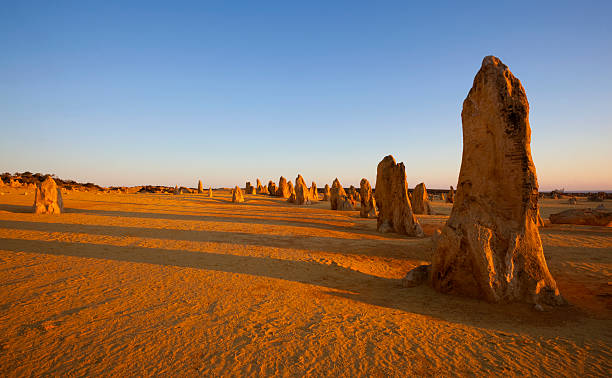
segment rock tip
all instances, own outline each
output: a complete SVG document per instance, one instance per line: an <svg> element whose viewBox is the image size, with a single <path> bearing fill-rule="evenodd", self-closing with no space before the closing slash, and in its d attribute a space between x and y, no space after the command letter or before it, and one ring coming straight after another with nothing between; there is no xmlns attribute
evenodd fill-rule
<svg viewBox="0 0 612 378"><path fill-rule="evenodd" d="M483 58L482 64L482 68L484 68L490 66L501 66L505 68L506 67L501 60L501 59L493 55L488 55Z"/></svg>

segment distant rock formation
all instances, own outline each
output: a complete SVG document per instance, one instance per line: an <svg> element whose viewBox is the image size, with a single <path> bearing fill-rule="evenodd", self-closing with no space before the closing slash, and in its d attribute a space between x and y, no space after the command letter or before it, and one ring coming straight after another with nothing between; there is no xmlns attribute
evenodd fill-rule
<svg viewBox="0 0 612 378"><path fill-rule="evenodd" d="M63 201L61 193L53 179L49 175L45 180L37 185L33 207L33 212L37 214L61 214L63 211Z"/></svg>
<svg viewBox="0 0 612 378"><path fill-rule="evenodd" d="M203 188L201 180L199 180L198 183L198 194L202 194L203 192Z"/></svg>
<svg viewBox="0 0 612 378"><path fill-rule="evenodd" d="M303 178L299 173L295 181L296 182L294 190L295 194L295 203L299 205L311 204L311 190L307 187Z"/></svg>
<svg viewBox="0 0 612 378"><path fill-rule="evenodd" d="M340 211L348 211L355 210L355 206L356 204L355 200L347 196L341 196L338 201L338 205L337 210Z"/></svg>
<svg viewBox="0 0 612 378"><path fill-rule="evenodd" d="M585 209L569 209L555 214L551 214L549 218L552 224L563 224L586 225L595 226L612 227L612 211L607 210L604 208L592 209L589 208Z"/></svg>
<svg viewBox="0 0 612 378"><path fill-rule="evenodd" d="M360 199L361 201L360 216L364 218L377 218L378 214L376 207L376 202L372 193L371 185L367 179L363 178L360 182Z"/></svg>
<svg viewBox="0 0 612 378"><path fill-rule="evenodd" d="M213 192L211 187L209 187L208 192L208 198L213 198Z"/></svg>
<svg viewBox="0 0 612 378"><path fill-rule="evenodd" d="M360 197L361 197L359 193L353 185L351 185L348 190L347 192L347 196L352 200L358 202L356 201L360 201Z"/></svg>
<svg viewBox="0 0 612 378"><path fill-rule="evenodd" d="M588 201L597 202L602 202L604 201L606 197L606 193L604 192L599 192L597 193L589 194L587 198Z"/></svg>
<svg viewBox="0 0 612 378"><path fill-rule="evenodd" d="M330 193L330 200L331 210L338 210L338 206L343 197L347 197L345 190L344 190L339 181L337 177L333 182L332 187Z"/></svg>
<svg viewBox="0 0 612 378"><path fill-rule="evenodd" d="M269 195L270 193L268 186L264 186L262 185L260 180L258 178L257 180L257 184L256 193L262 195Z"/></svg>
<svg viewBox="0 0 612 378"><path fill-rule="evenodd" d="M311 193L311 201L317 201L319 200L319 196L317 187L315 182L313 181L311 185L310 191Z"/></svg>
<svg viewBox="0 0 612 378"><path fill-rule="evenodd" d="M286 179L282 176L281 176L279 180L279 184L278 187L276 191L276 196L284 198L289 198L291 194L291 190L290 190Z"/></svg>
<svg viewBox="0 0 612 378"><path fill-rule="evenodd" d="M288 202L292 203L296 203L297 202L295 189L291 181L289 181L287 182L287 186L289 193Z"/></svg>
<svg viewBox="0 0 612 378"><path fill-rule="evenodd" d="M252 186L250 182L246 182L245 189L245 193L251 195L256 194L256 188L253 186Z"/></svg>
<svg viewBox="0 0 612 378"><path fill-rule="evenodd" d="M323 201L330 201L331 194L329 185L325 183L323 197Z"/></svg>
<svg viewBox="0 0 612 378"><path fill-rule="evenodd" d="M454 203L454 191L453 186L450 186L450 189L446 198L446 202L449 203Z"/></svg>
<svg viewBox="0 0 612 378"><path fill-rule="evenodd" d="M576 197L570 197L568 201L569 204L573 205L577 204L577 200Z"/></svg>
<svg viewBox="0 0 612 378"><path fill-rule="evenodd" d="M473 86L463 104L462 118L463 128L463 153L457 191L450 217L436 240L431 269L431 283L436 290L446 293L480 298L492 302L527 302L539 305L565 303L547 267L537 226L538 206L538 184L530 150L529 108L525 92L520 82L498 58L489 56L483 59L482 67L474 79Z"/></svg>
<svg viewBox="0 0 612 378"><path fill-rule="evenodd" d="M422 228L413 213L407 190L407 184L405 168L403 163L396 164L395 160L392 155L388 155L378 164L375 197L379 212L377 220L377 230L380 232L394 232L407 235L420 237L424 236Z"/></svg>
<svg viewBox="0 0 612 378"><path fill-rule="evenodd" d="M429 197L424 183L420 183L414 189L411 201L413 212L416 214L425 214L429 215L433 214L433 212L429 201Z"/></svg>
<svg viewBox="0 0 612 378"><path fill-rule="evenodd" d="M238 186L234 186L236 187L232 190L232 202L235 203L240 203L244 202L244 199L242 191Z"/></svg>
<svg viewBox="0 0 612 378"><path fill-rule="evenodd" d="M277 187L275 183L271 180L270 180L267 187L269 195L274 196L276 196L277 191Z"/></svg>
<svg viewBox="0 0 612 378"><path fill-rule="evenodd" d="M178 186L179 185L175 185L174 191L173 194L175 195L179 195L180 193Z"/></svg>

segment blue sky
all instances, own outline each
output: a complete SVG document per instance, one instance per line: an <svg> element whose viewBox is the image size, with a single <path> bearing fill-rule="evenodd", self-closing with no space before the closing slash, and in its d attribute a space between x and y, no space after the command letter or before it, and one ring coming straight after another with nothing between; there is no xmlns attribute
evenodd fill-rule
<svg viewBox="0 0 612 378"><path fill-rule="evenodd" d="M523 83L531 106L532 150L541 189L612 189L612 90L612 2L433 2L416 6L407 2L230 2L8 1L0 3L0 130L0 170L41 172L106 185L195 185L200 178L206 186L231 186L260 178L266 182L282 175L293 180L298 173L322 186L337 176L344 185L357 184L363 176L374 183L377 163L388 153L406 164L409 187L424 181L429 188L446 188L456 182L462 154L460 108L485 55L497 55Z"/></svg>

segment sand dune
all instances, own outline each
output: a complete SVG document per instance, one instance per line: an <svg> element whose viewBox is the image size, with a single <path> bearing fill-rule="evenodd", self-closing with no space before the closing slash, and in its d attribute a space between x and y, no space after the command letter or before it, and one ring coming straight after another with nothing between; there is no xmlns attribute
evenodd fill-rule
<svg viewBox="0 0 612 378"><path fill-rule="evenodd" d="M243 375L378 376L491 374L577 376L593 375L610 376L612 363L612 228L550 224L540 230L548 265L570 306L539 312L524 304L500 305L440 294L427 286L402 288L400 281L407 271L431 259L432 238L411 238L376 232L376 220L359 218L359 211L341 212L329 210L329 202L318 202L311 206L294 206L280 198L246 195L244 204L232 204L230 191L216 192L214 199L195 194L178 195L70 193L64 196L65 213L59 216L31 214L33 194L23 195L24 189L1 188L0 209L0 370L4 376L45 375ZM417 215L427 236L445 223L452 205L434 200L432 210L441 215ZM542 217L569 208L594 206L583 201L567 206L567 200L541 200Z"/></svg>

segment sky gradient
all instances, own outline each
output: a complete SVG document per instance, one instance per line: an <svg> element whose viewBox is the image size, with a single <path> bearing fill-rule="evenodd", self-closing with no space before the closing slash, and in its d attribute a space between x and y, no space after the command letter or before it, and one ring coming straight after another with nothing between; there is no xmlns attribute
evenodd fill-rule
<svg viewBox="0 0 612 378"><path fill-rule="evenodd" d="M374 185L377 164L388 153L405 163L409 187L424 181L429 188L455 187L462 157L461 108L484 56L497 55L523 83L530 103L531 146L541 190L612 190L612 37L612 1L578 2L551 1L498 3L432 2L417 7L406 2L217 2L21 1L0 3L0 131L0 171L53 173L62 178L105 185L173 185L195 186L200 178L205 187L229 187L259 178L266 182L282 175L293 181L298 173L322 186L338 177L344 186L357 185L364 176Z"/></svg>

